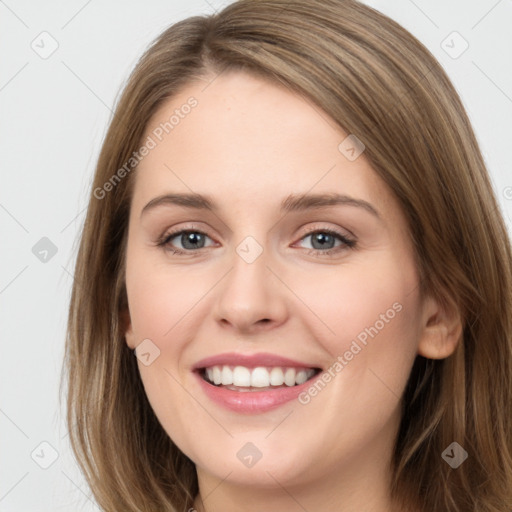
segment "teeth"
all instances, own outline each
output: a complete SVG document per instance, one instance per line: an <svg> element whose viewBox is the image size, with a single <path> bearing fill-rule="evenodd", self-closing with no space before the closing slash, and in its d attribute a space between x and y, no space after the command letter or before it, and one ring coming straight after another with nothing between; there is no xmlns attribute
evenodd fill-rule
<svg viewBox="0 0 512 512"><path fill-rule="evenodd" d="M284 378L284 382L287 386L291 386L295 385L295 371L293 368L289 368L285 370Z"/></svg>
<svg viewBox="0 0 512 512"><path fill-rule="evenodd" d="M251 385L251 373L249 369L241 366L236 366L233 371L233 385L237 386L250 387Z"/></svg>
<svg viewBox="0 0 512 512"><path fill-rule="evenodd" d="M213 369L213 380L214 384L218 385L222 383L222 376L220 367L216 366L214 366Z"/></svg>
<svg viewBox="0 0 512 512"><path fill-rule="evenodd" d="M299 371L298 371L295 377L295 380L296 384L302 384L308 380L307 372L305 370L301 370Z"/></svg>
<svg viewBox="0 0 512 512"><path fill-rule="evenodd" d="M268 387L270 384L270 379L269 372L264 367L258 367L253 369L251 376L251 387Z"/></svg>
<svg viewBox="0 0 512 512"><path fill-rule="evenodd" d="M270 373L270 384L274 386L279 386L283 385L284 381L284 376L283 372L281 368L273 368Z"/></svg>
<svg viewBox="0 0 512 512"><path fill-rule="evenodd" d="M222 384L229 385L233 384L233 372L230 368L229 366L223 366L222 369L222 374L221 372L222 381L221 379Z"/></svg>
<svg viewBox="0 0 512 512"><path fill-rule="evenodd" d="M300 369L275 367L271 368L261 367L257 367L252 369L241 366L232 367L225 365L206 368L205 376L208 381L216 385L244 387L265 388L271 386L283 386L283 384L289 387L296 385L302 384L312 377L315 373L315 369Z"/></svg>

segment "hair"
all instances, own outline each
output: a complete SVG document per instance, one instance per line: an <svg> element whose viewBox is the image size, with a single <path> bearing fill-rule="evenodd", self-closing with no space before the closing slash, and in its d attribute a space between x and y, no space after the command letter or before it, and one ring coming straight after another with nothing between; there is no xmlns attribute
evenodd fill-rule
<svg viewBox="0 0 512 512"><path fill-rule="evenodd" d="M438 361L417 355L401 402L402 416L391 465L392 495L403 504L414 503L423 511L498 512L512 509L512 246L474 133L459 96L439 63L417 39L386 15L353 0L240 0L210 16L195 16L173 24L154 41L139 60L119 98L99 156L76 261L69 313L63 376L67 385L67 421L72 449L98 504L106 511L184 511L193 506L198 487L194 463L181 452L161 426L148 401L139 374L136 358L125 342L122 315L128 309L125 282L125 254L135 168L99 199L97 192L138 150L148 122L162 104L195 80L212 78L226 71L245 71L310 99L347 133L356 135L365 145L365 157L398 199L413 241L422 294L432 296L448 307L456 308L464 327L454 354ZM467 460L455 470L442 460L442 452L455 440L470 454Z"/></svg>

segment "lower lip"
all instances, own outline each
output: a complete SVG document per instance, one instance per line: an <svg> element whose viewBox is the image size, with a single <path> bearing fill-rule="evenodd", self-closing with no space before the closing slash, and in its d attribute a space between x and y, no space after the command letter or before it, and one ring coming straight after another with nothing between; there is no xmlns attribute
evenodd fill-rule
<svg viewBox="0 0 512 512"><path fill-rule="evenodd" d="M207 396L213 401L226 408L239 413L250 414L254 414L266 412L275 409L284 404L298 398L299 394L310 386L313 378L300 385L280 388L273 390L240 392L213 385L203 379L199 373L194 372L199 381L200 385Z"/></svg>

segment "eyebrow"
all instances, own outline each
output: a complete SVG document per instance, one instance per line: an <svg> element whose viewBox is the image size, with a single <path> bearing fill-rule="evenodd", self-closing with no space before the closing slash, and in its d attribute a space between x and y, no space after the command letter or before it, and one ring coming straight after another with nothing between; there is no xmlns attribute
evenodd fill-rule
<svg viewBox="0 0 512 512"><path fill-rule="evenodd" d="M330 206L345 205L362 208L381 220L379 213L372 204L364 200L341 194L333 193L327 193L325 194L291 194L281 202L280 209L283 212L294 212L325 208ZM208 196L192 193L171 193L156 197L148 202L141 211L141 216L154 208L166 205L175 205L200 210L208 210L214 212L218 210L218 207L210 196Z"/></svg>

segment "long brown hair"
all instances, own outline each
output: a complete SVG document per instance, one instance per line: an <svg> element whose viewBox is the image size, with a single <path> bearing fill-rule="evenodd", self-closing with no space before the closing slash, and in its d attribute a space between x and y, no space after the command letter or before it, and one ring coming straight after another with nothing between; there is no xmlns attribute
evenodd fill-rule
<svg viewBox="0 0 512 512"><path fill-rule="evenodd" d="M392 494L406 503L420 500L421 511L498 512L512 509L512 261L510 241L475 136L457 93L439 64L421 43L391 19L353 0L241 0L210 16L196 16L180 21L161 34L140 59L118 102L99 157L76 264L69 314L64 373L67 389L67 419L72 448L99 505L106 511L184 511L191 507L198 488L194 465L173 443L156 418L145 395L134 356L125 343L122 316L127 307L124 276L127 229L133 178L137 168L127 169L126 164L141 145L145 127L160 105L197 77L212 77L229 69L248 71L309 98L346 132L356 135L366 146L365 155L399 201L413 238L423 292L458 307L463 323L463 334L454 355L439 361L417 356L402 402L403 412L392 467ZM442 452L454 441L468 451L468 459L455 470L442 459Z"/></svg>

